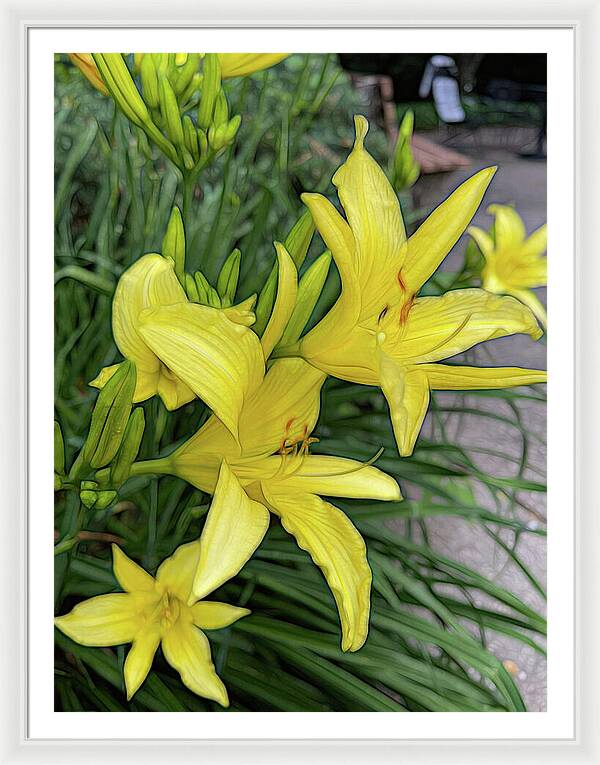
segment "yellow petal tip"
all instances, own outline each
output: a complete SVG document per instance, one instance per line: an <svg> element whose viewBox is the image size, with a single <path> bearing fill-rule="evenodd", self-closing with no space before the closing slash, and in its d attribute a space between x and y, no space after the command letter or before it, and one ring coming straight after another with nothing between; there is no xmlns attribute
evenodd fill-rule
<svg viewBox="0 0 600 765"><path fill-rule="evenodd" d="M355 115L354 117L355 131L356 135L354 145L354 149L363 149L364 139L365 139L369 129L369 124L366 118L362 115Z"/></svg>

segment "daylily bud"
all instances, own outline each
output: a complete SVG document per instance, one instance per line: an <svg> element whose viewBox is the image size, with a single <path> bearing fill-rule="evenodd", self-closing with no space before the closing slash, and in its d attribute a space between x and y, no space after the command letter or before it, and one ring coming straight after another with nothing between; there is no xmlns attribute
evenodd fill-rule
<svg viewBox="0 0 600 765"><path fill-rule="evenodd" d="M393 161L392 184L397 192L399 192L412 187L418 178L420 173L420 167L414 158L411 146L414 122L414 115L412 110L408 110L405 114L401 123L395 148Z"/></svg>
<svg viewBox="0 0 600 765"><path fill-rule="evenodd" d="M221 70L218 55L213 53L207 53L203 60L203 75L202 92L198 112L198 125L202 128L207 129L212 123L216 101L221 87Z"/></svg>
<svg viewBox="0 0 600 765"><path fill-rule="evenodd" d="M208 141L207 137L206 132L201 129L198 129L197 133L199 150L201 158L205 158L208 153Z"/></svg>
<svg viewBox="0 0 600 765"><path fill-rule="evenodd" d="M235 137L239 129L241 122L241 115L235 115L229 122L225 134L227 144L231 143Z"/></svg>
<svg viewBox="0 0 600 765"><path fill-rule="evenodd" d="M98 483L94 481L82 481L80 487L80 499L86 508L91 509L94 507L98 498Z"/></svg>
<svg viewBox="0 0 600 765"><path fill-rule="evenodd" d="M100 468L110 463L114 457L120 445L126 424L130 415L136 382L136 375L135 364L130 361L125 361L103 387L96 402L88 435L82 451L83 460L93 468Z"/></svg>
<svg viewBox="0 0 600 765"><path fill-rule="evenodd" d="M175 272L181 284L183 284L185 265L185 233L181 213L178 207L174 206L172 210L165 236L162 243L162 255L168 258L171 258L174 264Z"/></svg>
<svg viewBox="0 0 600 765"><path fill-rule="evenodd" d="M221 308L221 301L217 292L214 288L208 281L202 272L198 271L194 274L199 295L202 294L204 298L199 301L205 304L217 308Z"/></svg>
<svg viewBox="0 0 600 765"><path fill-rule="evenodd" d="M175 94L166 75L160 77L159 84L160 104L161 112L166 122L167 132L172 142L180 147L184 146L184 136L179 107Z"/></svg>
<svg viewBox="0 0 600 765"><path fill-rule="evenodd" d="M60 475L64 475L65 471L65 460L64 441L60 425L55 419L54 424L54 471Z"/></svg>
<svg viewBox="0 0 600 765"><path fill-rule="evenodd" d="M113 490L104 490L96 493L96 500L93 506L95 510L103 510L107 508L114 503L118 496L117 492Z"/></svg>
<svg viewBox="0 0 600 765"><path fill-rule="evenodd" d="M298 220L289 233L285 241L285 247L298 269L304 261L314 233L315 227L310 212L305 212ZM254 329L260 337L268 322L274 302L277 286L277 276L278 272L277 265L274 265L259 295L256 311L256 321Z"/></svg>
<svg viewBox="0 0 600 765"><path fill-rule="evenodd" d="M296 303L294 310L278 345L282 347L295 343L300 337L311 316L317 302L321 294L323 286L327 277L332 257L330 252L326 251L310 266L299 281Z"/></svg>
<svg viewBox="0 0 600 765"><path fill-rule="evenodd" d="M222 89L218 93L215 104L213 118L213 124L217 127L229 121L229 109L226 97Z"/></svg>
<svg viewBox="0 0 600 765"><path fill-rule="evenodd" d="M150 56L145 56L142 60L140 69L143 93L144 99L150 107L156 108L159 104L159 86L157 73L153 58Z"/></svg>
<svg viewBox="0 0 600 765"><path fill-rule="evenodd" d="M145 418L144 411L141 407L137 407L133 410L126 427L122 442L110 469L110 480L112 484L118 487L127 480L133 463L137 457L144 432L145 426Z"/></svg>
<svg viewBox="0 0 600 765"><path fill-rule="evenodd" d="M197 132L193 122L189 115L185 115L182 122L183 126L185 142L186 147L195 161L198 161L200 157L200 151L199 149Z"/></svg>
<svg viewBox="0 0 600 765"><path fill-rule="evenodd" d="M240 269L241 253L236 247L228 257L222 267L217 282L217 291L221 299L221 306L227 307L233 304L238 282Z"/></svg>
<svg viewBox="0 0 600 765"><path fill-rule="evenodd" d="M181 66L174 83L175 92L179 95L181 95L191 83L197 71L199 65L200 57L198 53L187 54L186 62Z"/></svg>
<svg viewBox="0 0 600 765"><path fill-rule="evenodd" d="M193 302L198 303L202 302L200 298L194 277L188 274L185 274L185 288L188 298Z"/></svg>

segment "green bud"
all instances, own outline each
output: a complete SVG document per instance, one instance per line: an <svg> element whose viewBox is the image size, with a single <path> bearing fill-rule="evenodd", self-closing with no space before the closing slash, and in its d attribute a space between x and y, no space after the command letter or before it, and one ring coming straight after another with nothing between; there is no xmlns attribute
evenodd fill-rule
<svg viewBox="0 0 600 765"><path fill-rule="evenodd" d="M136 383L135 363L125 360L100 392L93 411L90 427L87 438L82 450L83 461L96 469L109 464L114 457L120 445L126 425L130 415Z"/></svg>
<svg viewBox="0 0 600 765"><path fill-rule="evenodd" d="M144 56L141 62L140 69L143 95L146 102L150 107L155 108L159 106L159 88L157 71L152 56Z"/></svg>
<svg viewBox="0 0 600 765"><path fill-rule="evenodd" d="M291 229L284 244L298 270L304 261L315 230L314 224L310 212L306 211ZM275 263L259 295L255 313L256 321L253 328L256 333L261 336L268 322L274 303L277 287L278 269Z"/></svg>
<svg viewBox="0 0 600 765"><path fill-rule="evenodd" d="M184 136L179 107L175 94L169 81L167 76L160 76L159 85L160 104L161 112L166 123L167 132L171 140L176 145L180 147L184 146Z"/></svg>
<svg viewBox="0 0 600 765"><path fill-rule="evenodd" d="M225 133L226 137L227 144L231 143L234 139L239 129L241 122L241 115L235 115L229 122Z"/></svg>
<svg viewBox="0 0 600 765"><path fill-rule="evenodd" d="M200 303L200 296L199 296L194 277L188 274L185 274L185 289L189 299L193 302Z"/></svg>
<svg viewBox="0 0 600 765"><path fill-rule="evenodd" d="M414 123L414 115L412 110L408 110L405 114L401 123L395 148L393 157L392 178L392 184L397 192L405 190L413 186L420 174L420 166L414 159L412 151L412 138Z"/></svg>
<svg viewBox="0 0 600 765"><path fill-rule="evenodd" d="M240 269L241 253L236 247L228 257L222 267L217 280L217 291L223 307L227 307L233 304L238 283Z"/></svg>
<svg viewBox="0 0 600 765"><path fill-rule="evenodd" d="M166 233L162 243L162 255L173 260L176 276L183 285L185 266L185 249L186 247L185 234L181 213L178 207L174 206L169 220Z"/></svg>
<svg viewBox="0 0 600 765"><path fill-rule="evenodd" d="M79 495L81 503L88 509L91 510L95 505L98 498L97 492L89 490L82 490Z"/></svg>
<svg viewBox="0 0 600 765"><path fill-rule="evenodd" d="M181 104L186 104L192 97L196 93L201 89L202 80L202 76L198 73L193 75L191 80L184 91L179 95L179 100Z"/></svg>
<svg viewBox="0 0 600 765"><path fill-rule="evenodd" d="M297 342L310 318L321 293L329 271L332 257L330 252L326 251L308 268L299 281L296 302L294 309L280 341L279 346L283 347Z"/></svg>
<svg viewBox="0 0 600 765"><path fill-rule="evenodd" d="M198 112L198 126L206 130L212 124L214 109L221 85L221 77L220 64L217 53L208 53L204 55L203 64L203 75L202 90Z"/></svg>
<svg viewBox="0 0 600 765"><path fill-rule="evenodd" d="M177 164L178 160L177 153L173 144L169 142L154 123L146 105L138 90L121 53L92 53L93 58L110 93L116 104L131 122L144 130L147 134L168 158Z"/></svg>
<svg viewBox="0 0 600 765"><path fill-rule="evenodd" d="M182 122L183 126L185 142L186 147L195 161L198 161L200 157L200 151L199 149L197 132L193 122L189 115L185 115Z"/></svg>
<svg viewBox="0 0 600 765"><path fill-rule="evenodd" d="M54 471L60 475L65 475L65 458L64 441L60 424L55 419L54 424Z"/></svg>
<svg viewBox="0 0 600 765"><path fill-rule="evenodd" d="M107 508L115 502L118 496L117 492L113 490L104 490L97 493L95 502L93 506L95 510L103 510Z"/></svg>
<svg viewBox="0 0 600 765"><path fill-rule="evenodd" d="M200 55L197 53L189 53L186 62L180 67L175 80L174 85L175 92L179 95L183 94L189 86L198 70L200 59Z"/></svg>
<svg viewBox="0 0 600 765"><path fill-rule="evenodd" d="M207 137L206 132L201 129L198 129L197 133L199 149L201 158L205 158L208 154L209 149L208 148L208 141Z"/></svg>
<svg viewBox="0 0 600 765"><path fill-rule="evenodd" d="M195 162L191 154L188 149L184 146L182 149L183 160L185 169L189 171L193 169L195 165Z"/></svg>
<svg viewBox="0 0 600 765"><path fill-rule="evenodd" d="M221 88L216 97L213 118L213 124L217 127L221 126L229 121L229 108L225 94Z"/></svg>
<svg viewBox="0 0 600 765"><path fill-rule="evenodd" d="M218 308L222 307L218 292L214 288L208 281L201 271L197 271L194 276L198 287L198 293L202 292L206 299L200 301L207 305Z"/></svg>
<svg viewBox="0 0 600 765"><path fill-rule="evenodd" d="M140 407L136 407L133 411L127 424L121 445L113 462L110 469L110 480L112 485L119 486L126 481L129 476L132 465L137 457L144 432L145 426L145 419L144 410Z"/></svg>

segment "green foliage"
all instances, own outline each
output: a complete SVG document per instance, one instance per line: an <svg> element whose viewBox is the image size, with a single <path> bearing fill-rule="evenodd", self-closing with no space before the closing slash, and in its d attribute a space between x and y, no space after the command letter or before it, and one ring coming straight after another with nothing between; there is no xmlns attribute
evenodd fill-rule
<svg viewBox="0 0 600 765"><path fill-rule="evenodd" d="M331 593L316 568L278 524L274 524L256 554L235 579L217 591L215 598L252 609L253 615L211 635L217 670L229 689L232 711L520 711L525 706L514 680L487 647L491 635L500 633L543 653L544 620L535 610L498 584L436 551L427 533L442 515L477 523L518 566L536 593L542 589L518 554L521 537L544 532L523 521L523 491L544 491L542 480L532 480L527 451L532 437L521 420L521 402L544 407L543 393L535 388L456 395L451 410L434 396L432 417L436 438L421 438L412 458L398 458L384 402L379 391L329 380L326 384L316 450L368 461L382 445L386 450L377 465L396 477L408 499L400 503L340 502L365 537L374 576L371 627L367 643L357 654L340 652L338 618ZM232 113L243 115L236 142L180 194L176 170L111 103L88 86L77 71L58 60L56 87L55 329L56 471L61 482L85 441L98 392L87 386L101 368L120 360L110 333L112 293L120 273L145 252L160 251L165 236L177 263L185 246L187 271L198 293L229 303L260 292L265 317L272 306L276 271L273 241L286 241L301 270L322 282L322 267L308 271L325 249L302 212L299 194L306 189L334 195L330 180L352 142L352 115L359 107L350 83L331 55L293 56L277 67L251 77L223 83ZM134 409L122 442L103 446L117 452L118 496L97 483L86 488L88 503L70 490L56 494L55 607L62 614L80 599L116 589L107 542L114 541L151 572L181 543L198 538L211 498L176 478L127 477L132 459L152 459L193 433L208 415L197 400L170 414L157 397ZM124 648L100 650L81 646L56 632L56 709L64 711L223 711L188 691L160 655L142 689L127 703L123 688ZM486 427L509 427L522 448L520 457L496 450L516 468L510 477L490 475L478 469L478 449L465 449L445 437L444 422L447 414L477 416ZM340 287L336 270L331 267L309 325L331 305ZM385 137L373 128L369 148L387 163ZM181 208L185 232L184 246L179 221L172 209ZM200 108L213 115L218 105L201 103ZM462 283L466 270L446 278ZM432 281L427 290L437 292L441 286ZM153 72L145 72L151 90ZM95 462L106 464L104 453Z"/></svg>

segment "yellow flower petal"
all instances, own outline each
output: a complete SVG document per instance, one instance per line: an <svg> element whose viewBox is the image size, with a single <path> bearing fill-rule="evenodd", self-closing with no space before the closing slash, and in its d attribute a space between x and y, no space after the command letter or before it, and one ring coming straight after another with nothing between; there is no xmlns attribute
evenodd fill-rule
<svg viewBox="0 0 600 765"><path fill-rule="evenodd" d="M508 205L493 204L488 207L487 212L495 216L494 228L496 249L507 252L514 251L520 247L525 239L526 235L526 230L522 220L514 208Z"/></svg>
<svg viewBox="0 0 600 765"><path fill-rule="evenodd" d="M355 116L356 137L354 147L347 160L334 174L333 182L336 187L354 237L358 271L361 284L362 299L361 314L378 313L377 306L385 304L389 292L398 290L397 275L403 265L406 254L406 235L397 197L384 172L364 148L364 141L368 128L368 121L362 116Z"/></svg>
<svg viewBox="0 0 600 765"><path fill-rule="evenodd" d="M91 54L89 53L69 53L69 58L77 67L91 84L95 88L104 95L108 97L108 91L102 79Z"/></svg>
<svg viewBox="0 0 600 765"><path fill-rule="evenodd" d="M300 197L310 211L313 221L327 247L331 252L340 274L343 290L352 289L357 286L358 268L355 252L355 243L353 233L348 224L329 200L320 194L314 193L305 193ZM356 307L358 316L360 302Z"/></svg>
<svg viewBox="0 0 600 765"><path fill-rule="evenodd" d="M98 596L84 601L76 605L69 614L55 618L55 625L65 634L73 640L83 645L100 647L118 645L132 641L144 625L139 606L139 601L129 593L118 593Z"/></svg>
<svg viewBox="0 0 600 765"><path fill-rule="evenodd" d="M408 456L412 453L426 414L430 398L429 386L427 377L420 367L415 367L407 369L382 353L380 364L380 385L389 406L393 429L400 456Z"/></svg>
<svg viewBox="0 0 600 765"><path fill-rule="evenodd" d="M488 260L492 259L494 255L494 240L488 232L475 226L468 227L467 232L475 241L484 257Z"/></svg>
<svg viewBox="0 0 600 765"><path fill-rule="evenodd" d="M332 592L338 608L342 629L342 651L357 651L364 643L368 633L370 602L371 572L367 560L364 540L346 515L336 507L314 495L271 490L271 486L263 484L263 491L274 512L278 514L285 529L294 536L299 546L308 552L316 565L321 569Z"/></svg>
<svg viewBox="0 0 600 765"><path fill-rule="evenodd" d="M221 77L226 78L242 76L246 76L273 66L278 63L289 55L288 53L269 53L265 54L251 53L219 53L218 56L221 67Z"/></svg>
<svg viewBox="0 0 600 765"><path fill-rule="evenodd" d="M547 226L545 224L530 235L521 246L521 256L526 259L531 258L535 258L543 255L547 248Z"/></svg>
<svg viewBox="0 0 600 765"><path fill-rule="evenodd" d="M180 303L187 303L187 298L175 274L172 264L159 254L148 254L140 258L121 275L116 288L112 307L113 331L116 343L124 357L133 360L136 364L138 376L145 373L155 373L159 367L159 362L156 356L148 347L139 333L139 316L145 309Z"/></svg>
<svg viewBox="0 0 600 765"><path fill-rule="evenodd" d="M530 309L544 328L547 328L547 315L545 307L537 296L532 290L526 289L520 290L510 290L510 294L520 301Z"/></svg>
<svg viewBox="0 0 600 765"><path fill-rule="evenodd" d="M252 613L249 609L234 606L224 603L212 601L202 601L192 605L192 611L194 624L201 629L217 629L226 628L241 618Z"/></svg>
<svg viewBox="0 0 600 765"><path fill-rule="evenodd" d="M138 591L151 592L155 592L155 582L153 577L140 566L129 558L116 544L112 544L113 566L113 572L122 589L128 592Z"/></svg>
<svg viewBox="0 0 600 765"><path fill-rule="evenodd" d="M159 566L156 576L156 581L163 590L167 590L184 603L188 601L192 588L194 577L199 563L201 545L199 540L179 546L172 555Z"/></svg>
<svg viewBox="0 0 600 765"><path fill-rule="evenodd" d="M484 341L517 333L526 333L536 340L542 333L531 311L514 298L496 295L480 289L454 290L438 297L417 298L409 313L402 338L393 352L394 359L407 363L436 361L450 357Z"/></svg>
<svg viewBox="0 0 600 765"><path fill-rule="evenodd" d="M245 458L267 456L279 450L285 442L289 444L296 442L312 431L317 421L320 404L320 391L326 375L299 358L281 358L272 364L259 388L244 403L239 422L239 437L241 452L230 434L217 418L210 418L204 426L172 455L171 459L179 475L200 488L213 493L216 477L222 459L234 460L241 453ZM208 461L206 455L218 455L218 462L215 458L210 464L212 479L206 487Z"/></svg>
<svg viewBox="0 0 600 765"><path fill-rule="evenodd" d="M402 499L399 487L394 479L373 466L365 465L355 460L331 456L311 455L304 457L300 466L290 477L286 477L280 484L288 492L306 492L340 497L398 501ZM268 460L281 462L281 457L272 457Z"/></svg>
<svg viewBox="0 0 600 765"><path fill-rule="evenodd" d="M547 378L547 372L543 370L535 370L516 367L500 367L492 368L437 364L424 364L417 367L427 375L430 387L435 390L472 390L504 388L546 382Z"/></svg>
<svg viewBox="0 0 600 765"><path fill-rule="evenodd" d="M220 471L212 502L202 533L199 559L193 582L193 590L189 599L189 606L196 600L204 597L237 574L249 559L261 542L269 526L269 512L263 505L250 499L227 463L223 461Z"/></svg>
<svg viewBox="0 0 600 765"><path fill-rule="evenodd" d="M408 251L403 271L403 279L409 293L415 294L434 272L465 230L479 205L497 168L491 167L477 173L461 185L448 199L435 209L417 230L408 240Z"/></svg>
<svg viewBox="0 0 600 765"><path fill-rule="evenodd" d="M157 649L160 643L160 627L156 624L146 626L135 638L125 660L124 667L124 676L128 702L133 697L148 675Z"/></svg>
<svg viewBox="0 0 600 765"><path fill-rule="evenodd" d="M244 398L258 387L264 373L264 362L259 340L251 330L228 319L221 310L197 304L187 303L146 310L140 316L140 334L144 341L170 370L208 405L237 439L238 433L238 422Z"/></svg>
<svg viewBox="0 0 600 765"><path fill-rule="evenodd" d="M210 647L206 636L197 628L191 624L179 621L163 636L162 647L165 657L171 666L178 671L184 684L197 695L214 700L225 707L229 706L227 692L222 682L216 673L211 657Z"/></svg>
<svg viewBox="0 0 600 765"><path fill-rule="evenodd" d="M261 341L265 359L267 359L281 338L294 309L297 295L298 279L297 269L291 257L282 243L275 242L278 262L278 280L277 295L271 316L263 334Z"/></svg>

